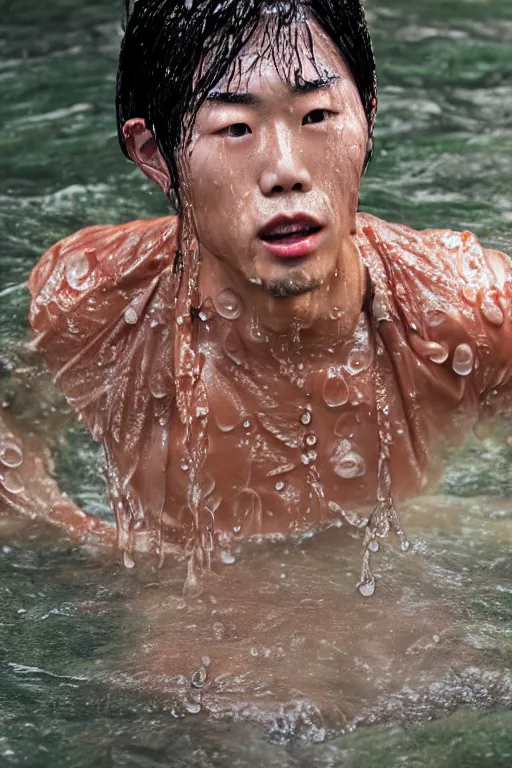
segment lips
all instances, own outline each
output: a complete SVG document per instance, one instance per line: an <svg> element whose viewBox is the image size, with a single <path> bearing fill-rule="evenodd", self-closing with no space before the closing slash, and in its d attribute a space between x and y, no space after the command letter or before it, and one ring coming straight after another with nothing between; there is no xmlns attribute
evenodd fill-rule
<svg viewBox="0 0 512 768"><path fill-rule="evenodd" d="M279 258L297 258L309 255L317 249L323 227L317 219L306 214L297 214L289 216L280 215L273 218L267 222L259 232L259 237L271 254Z"/></svg>

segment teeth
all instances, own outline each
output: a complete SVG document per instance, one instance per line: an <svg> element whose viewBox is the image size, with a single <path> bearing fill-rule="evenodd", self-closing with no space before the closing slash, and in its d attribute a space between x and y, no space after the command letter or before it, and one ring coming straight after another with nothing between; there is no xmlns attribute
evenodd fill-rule
<svg viewBox="0 0 512 768"><path fill-rule="evenodd" d="M292 224L288 225L284 225L273 230L272 233L274 235L286 235L304 231L307 228L303 226L305 225Z"/></svg>
<svg viewBox="0 0 512 768"><path fill-rule="evenodd" d="M274 228L270 231L266 233L266 236L275 237L291 235L291 234L306 233L310 231L313 228L312 225L307 225L303 223L291 223L286 225L282 225Z"/></svg>

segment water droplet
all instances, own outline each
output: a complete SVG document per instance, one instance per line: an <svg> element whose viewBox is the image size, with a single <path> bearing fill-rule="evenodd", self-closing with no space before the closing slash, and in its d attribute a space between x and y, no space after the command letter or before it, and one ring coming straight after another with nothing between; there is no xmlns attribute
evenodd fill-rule
<svg viewBox="0 0 512 768"><path fill-rule="evenodd" d="M245 429L249 429L251 425L251 424L250 420L245 420L243 423L244 430Z"/></svg>
<svg viewBox="0 0 512 768"><path fill-rule="evenodd" d="M12 495L16 495L22 493L25 489L24 483L18 473L12 470L8 470L2 477L0 474L0 481L6 491Z"/></svg>
<svg viewBox="0 0 512 768"><path fill-rule="evenodd" d="M467 302L471 305L475 305L477 301L478 297L478 291L475 286L468 285L464 285L462 289L462 293Z"/></svg>
<svg viewBox="0 0 512 768"><path fill-rule="evenodd" d="M23 452L20 446L11 442L0 443L0 462L10 468L17 468L23 463Z"/></svg>
<svg viewBox="0 0 512 768"><path fill-rule="evenodd" d="M236 562L236 558L229 552L224 550L221 550L219 556L222 563L226 565L231 565L235 563Z"/></svg>
<svg viewBox="0 0 512 768"><path fill-rule="evenodd" d="M444 364L447 360L449 356L449 352L448 348L440 344L431 343L431 347L429 356L430 360L436 364L440 365Z"/></svg>
<svg viewBox="0 0 512 768"><path fill-rule="evenodd" d="M361 348L353 348L347 357L346 368L351 375L356 375L368 369L371 359L369 350Z"/></svg>
<svg viewBox="0 0 512 768"><path fill-rule="evenodd" d="M224 636L225 632L225 628L223 624L220 622L215 622L212 627L214 636L216 640L222 640Z"/></svg>
<svg viewBox="0 0 512 768"><path fill-rule="evenodd" d="M200 689L204 687L207 679L207 671L205 667L206 666L202 666L192 675L191 682L192 687Z"/></svg>
<svg viewBox="0 0 512 768"><path fill-rule="evenodd" d="M504 316L503 312L499 307L494 304L490 298L487 298L482 305L482 313L485 318L492 324L499 327L503 325L504 321Z"/></svg>
<svg viewBox="0 0 512 768"><path fill-rule="evenodd" d="M379 550L380 546L378 541L374 539L375 540L370 541L368 545L368 550L369 548L370 552L377 553Z"/></svg>
<svg viewBox="0 0 512 768"><path fill-rule="evenodd" d="M92 249L88 251L78 252L70 256L66 262L65 271L66 280L71 288L78 291L84 291L88 286L87 279L96 261L95 253Z"/></svg>
<svg viewBox="0 0 512 768"><path fill-rule="evenodd" d="M332 464L335 472L338 476L344 479L352 479L363 476L366 471L366 463L363 457L355 451L351 449L347 451L347 442L350 447L350 443L345 440L341 440L338 444L331 459Z"/></svg>
<svg viewBox="0 0 512 768"><path fill-rule="evenodd" d="M448 359L449 355L448 349L439 343L426 340L417 334L411 334L409 337L409 341L413 350L422 357L429 358L433 363L442 364Z"/></svg>
<svg viewBox="0 0 512 768"><path fill-rule="evenodd" d="M187 703L186 707L187 711L191 714L198 714L201 710L201 705L198 703ZM192 5L192 0L190 0L190 4L189 7L193 6Z"/></svg>
<svg viewBox="0 0 512 768"><path fill-rule="evenodd" d="M213 413L216 424L219 430L224 433L232 432L241 422L244 416L241 403L237 397L231 396L228 390L221 390L219 387L216 394L219 395L212 402L216 403L213 409Z"/></svg>
<svg viewBox="0 0 512 768"><path fill-rule="evenodd" d="M233 327L228 333L224 341L224 350L227 357L233 361L237 365L242 365L245 360L245 350L240 335Z"/></svg>
<svg viewBox="0 0 512 768"><path fill-rule="evenodd" d="M312 450L308 452L307 455L311 462L312 461L316 461L317 457L317 452L313 450Z"/></svg>
<svg viewBox="0 0 512 768"><path fill-rule="evenodd" d="M257 657L258 655L258 649L255 647L251 647L250 652L253 657Z"/></svg>
<svg viewBox="0 0 512 768"><path fill-rule="evenodd" d="M328 504L329 509L336 514L340 515L342 517L351 525L360 529L362 529L366 527L368 523L368 518L360 515L355 511L351 510L347 511L342 508L336 502L330 501Z"/></svg>
<svg viewBox="0 0 512 768"><path fill-rule="evenodd" d="M241 526L239 525L237 525L233 527L233 531L235 534L239 534L241 530Z"/></svg>
<svg viewBox="0 0 512 768"><path fill-rule="evenodd" d="M137 312L131 305L124 311L124 319L127 324L134 325L138 322L139 317Z"/></svg>
<svg viewBox="0 0 512 768"><path fill-rule="evenodd" d="M444 323L446 319L446 315L444 312L437 310L432 310L426 314L427 324L431 327L437 327Z"/></svg>
<svg viewBox="0 0 512 768"><path fill-rule="evenodd" d="M474 356L471 347L467 344L461 344L454 350L452 365L454 372L461 376L467 376L472 372L474 365Z"/></svg>
<svg viewBox="0 0 512 768"><path fill-rule="evenodd" d="M229 320L234 320L241 316L242 306L240 298L230 289L224 289L214 302L218 314L222 317Z"/></svg>
<svg viewBox="0 0 512 768"><path fill-rule="evenodd" d="M388 315L386 304L382 297L379 297L376 295L373 301L372 306L372 312L374 317L377 322L381 322L387 319Z"/></svg>
<svg viewBox="0 0 512 768"><path fill-rule="evenodd" d="M286 485L284 481L279 481L275 483L275 488L278 492L282 492L284 489Z"/></svg>
<svg viewBox="0 0 512 768"><path fill-rule="evenodd" d="M324 400L328 406L334 408L339 407L347 403L349 396L348 388L345 380L340 370L335 366L329 366L326 379L323 386L323 394Z"/></svg>
<svg viewBox="0 0 512 768"><path fill-rule="evenodd" d="M260 529L262 524L263 510L261 498L256 491L247 486L238 493L233 502L233 515L237 521L247 521L252 524L250 528L254 531Z"/></svg>
<svg viewBox="0 0 512 768"><path fill-rule="evenodd" d="M135 566L135 562L131 556L127 551L123 551L123 563L126 569L133 569Z"/></svg>
<svg viewBox="0 0 512 768"><path fill-rule="evenodd" d="M411 546L409 541L407 539L403 539L400 544L400 548L402 552L407 552L409 551Z"/></svg>
<svg viewBox="0 0 512 768"><path fill-rule="evenodd" d="M212 493L215 488L215 480L211 473L206 472L202 479L200 491L201 499L204 499Z"/></svg>
<svg viewBox="0 0 512 768"><path fill-rule="evenodd" d="M363 582L358 585L359 593L364 597L372 597L375 592L375 581L373 577Z"/></svg>
<svg viewBox="0 0 512 768"><path fill-rule="evenodd" d="M302 463L306 466L308 466L310 463L310 459L308 455L306 454L302 454L301 459Z"/></svg>
<svg viewBox="0 0 512 768"><path fill-rule="evenodd" d="M300 418L300 422L305 426L307 426L311 423L312 419L312 415L309 411L305 411L301 416Z"/></svg>
<svg viewBox="0 0 512 768"><path fill-rule="evenodd" d="M306 436L306 444L310 447L314 447L317 443L317 436L311 433Z"/></svg>

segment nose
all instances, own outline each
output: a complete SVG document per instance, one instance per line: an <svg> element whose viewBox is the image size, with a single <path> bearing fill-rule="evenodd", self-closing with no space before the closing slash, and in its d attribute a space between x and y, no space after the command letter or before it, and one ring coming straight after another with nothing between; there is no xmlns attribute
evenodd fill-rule
<svg viewBox="0 0 512 768"><path fill-rule="evenodd" d="M311 176L305 164L300 143L293 141L293 137L286 131L276 131L273 141L269 142L265 150L266 162L260 177L260 188L263 195L267 197L290 193L291 191L301 192L311 191L312 185Z"/></svg>

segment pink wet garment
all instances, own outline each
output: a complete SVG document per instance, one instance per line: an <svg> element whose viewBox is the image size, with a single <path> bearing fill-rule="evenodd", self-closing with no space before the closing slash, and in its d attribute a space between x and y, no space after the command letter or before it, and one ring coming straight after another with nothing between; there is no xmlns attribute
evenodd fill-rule
<svg viewBox="0 0 512 768"><path fill-rule="evenodd" d="M117 515L119 546L160 551L177 546L212 548L214 539L249 534L302 531L320 523L336 520L363 528L386 494L397 496L423 489L434 447L441 437L458 441L476 421L482 408L490 412L506 407L512 374L512 274L508 256L482 248L474 235L440 230L419 232L360 213L355 241L369 276L367 297L352 337L334 350L323 350L312 370L279 368L279 352L269 351L269 365L249 359L228 315L212 302L190 310L185 289L175 274L177 218L87 228L55 245L44 255L29 277L33 300L29 319L36 334L35 347L43 352L69 402L106 452L110 498ZM189 331L190 343L183 341L183 327Z"/></svg>

